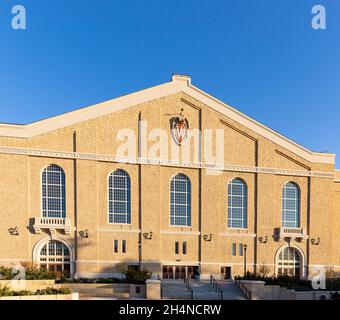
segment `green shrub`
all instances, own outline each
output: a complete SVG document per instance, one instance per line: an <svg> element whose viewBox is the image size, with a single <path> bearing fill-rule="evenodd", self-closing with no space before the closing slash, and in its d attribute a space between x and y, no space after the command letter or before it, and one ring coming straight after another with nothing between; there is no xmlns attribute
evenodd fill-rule
<svg viewBox="0 0 340 320"><path fill-rule="evenodd" d="M2 287L1 285L0 288L0 297L5 296L9 296L13 295L13 292L6 286Z"/></svg>
<svg viewBox="0 0 340 320"><path fill-rule="evenodd" d="M251 280L264 281L266 285L277 285L298 291L309 291L313 290L313 288L310 280L301 279L297 277L293 277L285 275L275 276L265 276L253 273L248 273L244 276L236 276L235 279L244 280ZM340 290L340 278L327 278L326 281L326 290Z"/></svg>
<svg viewBox="0 0 340 320"><path fill-rule="evenodd" d="M152 272L150 272L145 268L144 268L141 270L133 268L127 267L126 265L122 265L120 269L121 272L125 275L126 279L127 282L131 284L145 284L146 280L150 279L152 276Z"/></svg>
<svg viewBox="0 0 340 320"><path fill-rule="evenodd" d="M8 267L0 266L0 280L12 280L15 276L19 274L20 271L14 272L13 273L13 269L10 267Z"/></svg>
<svg viewBox="0 0 340 320"><path fill-rule="evenodd" d="M47 288L39 290L38 290L34 293L37 295L49 295L66 294L70 294L71 292L71 290L67 288L56 289L51 287L47 287Z"/></svg>
<svg viewBox="0 0 340 320"><path fill-rule="evenodd" d="M327 290L333 290L340 291L340 278L328 278L330 279L326 279L326 286Z"/></svg>
<svg viewBox="0 0 340 320"><path fill-rule="evenodd" d="M26 269L26 279L29 280L47 280L56 279L56 273L43 268L39 269L33 268L30 268Z"/></svg>
<svg viewBox="0 0 340 320"><path fill-rule="evenodd" d="M59 295L70 294L73 292L69 289L67 288L56 289L51 287L47 287L47 288L35 291L36 292L26 290L16 291L14 291L7 287L6 286L2 287L0 285L0 297L7 296L21 296L42 295Z"/></svg>
<svg viewBox="0 0 340 320"><path fill-rule="evenodd" d="M38 267L25 263L27 264L22 264L25 269L25 279L28 280L41 280L56 279L56 275L55 273L43 268L38 268ZM20 272L20 270L14 272L12 268L8 267L0 266L0 280L13 280L15 276L17 276Z"/></svg>
<svg viewBox="0 0 340 320"><path fill-rule="evenodd" d="M77 283L96 284L102 284L121 283L127 283L127 280L125 279L111 278L84 278L72 279L66 278L56 279L56 283Z"/></svg>

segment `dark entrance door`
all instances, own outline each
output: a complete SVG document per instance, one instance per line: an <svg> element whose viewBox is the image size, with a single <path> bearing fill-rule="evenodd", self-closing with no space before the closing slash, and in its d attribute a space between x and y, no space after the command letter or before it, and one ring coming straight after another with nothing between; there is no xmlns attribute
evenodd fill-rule
<svg viewBox="0 0 340 320"><path fill-rule="evenodd" d="M60 279L62 276L62 265L60 264L49 264L49 271L51 271L55 273L56 274L56 278Z"/></svg>
<svg viewBox="0 0 340 320"><path fill-rule="evenodd" d="M199 271L199 266L163 266L162 269L162 275L163 279L185 279L186 277L189 279L193 279L194 277L195 272Z"/></svg>
<svg viewBox="0 0 340 320"><path fill-rule="evenodd" d="M231 279L231 267L225 266L226 267L221 267L221 278L224 279Z"/></svg>

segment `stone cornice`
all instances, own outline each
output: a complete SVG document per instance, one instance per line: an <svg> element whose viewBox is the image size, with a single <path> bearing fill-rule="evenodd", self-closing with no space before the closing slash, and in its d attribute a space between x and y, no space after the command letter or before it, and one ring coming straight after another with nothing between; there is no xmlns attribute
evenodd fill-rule
<svg viewBox="0 0 340 320"><path fill-rule="evenodd" d="M194 168L198 169L215 170L237 172L242 172L266 174L284 175L293 176L328 178L334 179L335 174L331 172L310 171L304 170L296 170L280 168L257 167L251 166L244 166L225 164L212 164L199 162L187 162L167 160L157 159L135 158L116 157L111 155L90 153L45 150L41 149L20 148L14 147L4 147L0 146L0 154L8 154L23 155L35 157L55 158L66 159L96 161L117 163L136 164L142 164L166 166L171 167Z"/></svg>

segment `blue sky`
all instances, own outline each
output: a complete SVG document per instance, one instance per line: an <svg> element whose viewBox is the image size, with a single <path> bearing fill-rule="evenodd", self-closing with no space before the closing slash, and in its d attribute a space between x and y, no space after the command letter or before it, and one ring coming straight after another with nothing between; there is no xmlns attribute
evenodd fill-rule
<svg viewBox="0 0 340 320"><path fill-rule="evenodd" d="M314 151L327 151L339 154L336 167L340 167L340 0L210 0L163 1L155 0L83 0L79 1L47 0L42 1L22 0L0 0L0 122L27 123L89 105L170 80L171 72L190 74L195 85L233 106L262 123ZM27 31L16 31L11 28L11 7L17 4L25 5L27 12ZM324 5L327 13L327 30L315 30L311 28L311 9L314 4Z"/></svg>

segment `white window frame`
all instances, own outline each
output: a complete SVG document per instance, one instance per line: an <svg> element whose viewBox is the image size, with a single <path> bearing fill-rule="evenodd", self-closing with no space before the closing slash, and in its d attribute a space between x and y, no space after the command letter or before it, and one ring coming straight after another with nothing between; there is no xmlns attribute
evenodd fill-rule
<svg viewBox="0 0 340 320"><path fill-rule="evenodd" d="M65 269L65 265L70 265L70 270L71 268L71 253L69 248L63 242L56 240L50 240L45 243L41 248L39 252L38 258L39 260L39 265L43 265L42 264L46 265L47 270L49 270L49 265L62 265L62 271L66 270ZM60 243L62 247L62 253L61 255L57 254L56 243ZM56 254L50 254L50 245L53 245L54 253ZM44 248L46 248L46 255L42 255L41 253ZM65 249L67 249L69 255L65 255Z"/></svg>
<svg viewBox="0 0 340 320"><path fill-rule="evenodd" d="M298 184L292 181L287 181L282 187L282 193L281 206L282 206L281 215L282 227L291 228L299 228L300 226L300 222L301 216L300 212L301 200L301 194L300 189ZM287 189L292 189L296 190L296 197L293 198L289 197L285 197L285 190ZM287 209L287 205L286 203L284 207L284 202L288 201L286 200L294 201L295 203L295 208L293 209ZM295 220L294 221L286 219L287 215L287 213L294 213ZM293 222L295 225L293 226L288 224ZM293 185L294 187L290 186L288 185Z"/></svg>
<svg viewBox="0 0 340 320"><path fill-rule="evenodd" d="M63 169L59 165L51 164L45 167L44 167L40 174L41 184L40 193L41 191L41 217L52 218L66 218L66 175ZM60 205L60 210L50 210L53 211L59 211L58 216L51 216L49 212L48 203L48 199L59 199ZM50 172L59 173L60 180L60 184L54 184L48 183L48 173ZM60 193L60 197L53 197L48 195L48 186L58 186ZM50 171L48 170L53 167L58 169L58 171ZM43 180L43 175L46 174L46 180L44 184ZM46 208L44 211L44 198L46 202ZM62 176L64 180L64 184L62 183ZM45 197L43 191L45 188ZM46 211L46 213L43 212Z"/></svg>
<svg viewBox="0 0 340 320"><path fill-rule="evenodd" d="M299 274L301 278L303 275L303 258L301 254L298 249L294 247L290 247L286 246L279 251L277 256L276 269L278 275L280 274L280 270L288 269L292 269L293 271L293 276L296 276L296 268L298 267L300 271ZM292 260L288 259L284 259L284 250L292 250L294 251L293 258ZM298 257L298 260L296 259L295 252ZM280 259L280 255L282 255L283 257L282 259ZM283 271L282 273L281 271L281 275L284 275Z"/></svg>
<svg viewBox="0 0 340 320"><path fill-rule="evenodd" d="M170 202L169 209L170 214L169 217L169 225L172 227L191 227L192 223L191 216L191 180L186 174L180 173L177 174L171 177L170 181L169 204ZM182 176L186 179L186 190L185 192L181 191L174 190L174 191L171 190L171 186L172 182L175 182L177 177L179 177ZM176 206L186 207L185 208L185 224L176 224L176 214L175 210ZM177 193L184 194L186 200L185 204L176 204L175 200L175 196ZM173 218L174 222L172 225L171 220L172 216L171 212L171 208L172 204L174 207L174 213ZM171 196L173 193L173 203L171 200ZM184 219L184 217L180 216L181 219ZM188 196L190 199L189 203L188 201ZM184 180L179 180L182 181Z"/></svg>
<svg viewBox="0 0 340 320"><path fill-rule="evenodd" d="M248 189L247 184L243 179L236 177L238 178L234 178L228 182L227 189L228 198L227 207L227 223L228 229L247 229L248 227ZM233 186L235 181L239 181L242 182L242 193L241 195L237 195L233 194ZM232 200L234 197L241 198L242 200L242 205L237 207L232 205ZM233 211L234 207L236 209L241 209L242 214L242 218L233 218ZM233 223L235 221L241 221L241 226L234 226ZM231 187L231 192L229 192L229 187ZM230 206L229 204L230 201Z"/></svg>
<svg viewBox="0 0 340 320"><path fill-rule="evenodd" d="M107 207L108 214L107 218L108 220L108 224L115 225L131 225L132 215L131 217L131 180L130 176L127 171L126 171L122 169L117 169L115 170L109 174L107 181L107 186L108 194L107 192L108 202L107 201L108 209ZM126 186L123 188L115 188L114 185L114 174L119 171L121 171L125 173ZM115 213L114 210L114 203L116 202L121 202L126 204L127 211L124 213ZM122 201L120 201L114 200L114 191L117 190L124 190L125 192L125 199L127 200ZM127 222L114 222L114 216L116 215L125 215L125 221ZM113 212L110 212L110 204L112 201L112 208ZM112 200L110 200L110 193L112 189ZM110 180L112 177L112 187L110 187ZM111 223L110 218L111 214L113 218ZM128 200L129 198L130 200L129 202ZM127 221L130 220L129 222Z"/></svg>

